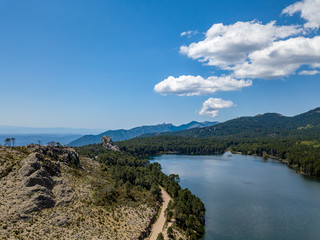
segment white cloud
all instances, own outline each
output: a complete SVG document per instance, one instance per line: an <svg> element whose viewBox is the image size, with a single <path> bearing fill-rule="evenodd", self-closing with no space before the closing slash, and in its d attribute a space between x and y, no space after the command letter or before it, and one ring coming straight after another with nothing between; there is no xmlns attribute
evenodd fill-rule
<svg viewBox="0 0 320 240"><path fill-rule="evenodd" d="M289 6L282 11L282 14L292 15L296 13L300 13L302 18L306 20L304 27L297 25L287 25L277 26L275 20L265 24L257 21L245 22L240 21L230 25L224 25L223 23L213 24L210 29L206 32L203 40L186 45L180 47L180 53L209 66L214 66L221 70L225 70L230 71L230 76L213 76L206 78L199 76L184 75L177 77L171 76L154 86L154 90L159 93L164 95L169 94L175 94L181 96L189 96L213 94L219 91L231 91L238 90L252 85L252 81L247 79L269 79L282 78L292 74L307 75L313 75L320 74L320 37L316 32L309 29L318 29L320 26L320 0L302 0ZM219 98L210 98L204 102L199 114L215 117L219 114L219 109L234 107L233 101L226 101ZM187 31L179 35L189 37L198 33L197 31ZM306 70L298 70L303 66L307 66Z"/></svg>
<svg viewBox="0 0 320 240"><path fill-rule="evenodd" d="M188 46L180 46L180 52L193 59L196 59L207 64L207 65L221 67L219 68L227 69L231 66L242 63L247 59L248 54L258 50L260 50L271 45L274 40L286 38L299 33L303 30L296 26L276 26L274 21L264 25L256 21L249 22L237 22L231 25L215 24L206 32L205 39L201 41L192 43Z"/></svg>
<svg viewBox="0 0 320 240"><path fill-rule="evenodd" d="M242 80L244 79L239 80L235 79L230 76L223 76L221 77L211 76L205 79L200 76L183 75L176 78L171 76L157 84L154 88L155 91L162 94L176 94L180 96L189 96L200 95L213 94L218 91L231 91L240 90L241 88L248 87L252 85L252 80Z"/></svg>
<svg viewBox="0 0 320 240"><path fill-rule="evenodd" d="M215 117L218 115L219 111L219 109L228 108L235 106L233 102L232 101L228 101L218 98L210 98L204 102L202 108L199 113L199 115L208 115L211 117Z"/></svg>
<svg viewBox="0 0 320 240"><path fill-rule="evenodd" d="M183 32L179 35L181 36L185 36L190 37L195 35L198 34L198 31L194 31L191 30Z"/></svg>
<svg viewBox="0 0 320 240"><path fill-rule="evenodd" d="M320 27L320 0L302 0L304 1L297 2L291 5L290 5L282 11L283 14L287 14L291 16L295 13L301 12L301 17L305 19L308 22L304 24L304 27L309 28L316 29Z"/></svg>
<svg viewBox="0 0 320 240"><path fill-rule="evenodd" d="M320 36L312 38L299 37L281 41L274 42L270 47L254 52L249 55L249 61L243 63L238 65L233 68L235 76L238 78L265 78L263 79L281 78L293 74L303 65L317 66L320 62Z"/></svg>
<svg viewBox="0 0 320 240"><path fill-rule="evenodd" d="M306 70L299 72L299 75L313 75L320 74L320 71L316 70L312 70L308 71L309 70Z"/></svg>

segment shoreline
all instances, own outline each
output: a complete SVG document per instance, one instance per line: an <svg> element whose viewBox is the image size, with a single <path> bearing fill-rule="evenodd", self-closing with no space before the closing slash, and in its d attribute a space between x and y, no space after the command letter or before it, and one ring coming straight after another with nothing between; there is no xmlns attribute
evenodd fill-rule
<svg viewBox="0 0 320 240"><path fill-rule="evenodd" d="M171 151L167 152L163 152L152 155L146 155L146 157L149 161L152 157L160 155L191 155L189 156L196 155L200 156L217 155L221 155L227 152L231 152L233 154L238 154L252 156L257 156L263 158L263 156L262 155L252 154L246 154L242 152L230 151L225 151L222 153L218 152L209 154L193 154L179 153L178 151L174 152ZM288 161L285 159L281 159L278 157L270 155L269 156L268 154L267 159L272 159L280 161L282 163L287 165L287 167L292 169L296 171L296 173L303 175L303 176L318 179L320 179L320 177L310 175L306 173L301 171L296 167L294 165L290 165Z"/></svg>

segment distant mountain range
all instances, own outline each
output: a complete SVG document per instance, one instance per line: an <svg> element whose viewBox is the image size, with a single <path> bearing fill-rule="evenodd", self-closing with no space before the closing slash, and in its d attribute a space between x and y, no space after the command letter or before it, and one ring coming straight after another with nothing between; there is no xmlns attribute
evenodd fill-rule
<svg viewBox="0 0 320 240"><path fill-rule="evenodd" d="M15 138L15 142L14 145L17 146L24 146L33 143L38 144L40 140L41 144L45 145L49 142L53 142L51 141L62 143L60 144L65 145L76 139L84 135L74 134L69 134L71 135L65 134L0 134L0 144L4 146L5 139L8 138Z"/></svg>
<svg viewBox="0 0 320 240"><path fill-rule="evenodd" d="M9 126L0 126L0 135L13 134L20 134L18 135L27 134L37 135L42 134L57 134L62 135L60 134L68 135L72 135L77 134L75 135L93 134L97 134L104 130L100 129L96 129L78 128L65 128L61 127L55 128L43 128L29 127Z"/></svg>
<svg viewBox="0 0 320 240"><path fill-rule="evenodd" d="M104 130L98 129L74 128L65 128L61 127L57 128L41 128L31 127L9 126L0 126L0 145L3 145L6 138L15 138L15 146L22 146L27 145L31 143L36 143L36 144L40 141L44 145L51 141L62 143L60 144L65 145L76 139L77 139L85 134L97 134Z"/></svg>
<svg viewBox="0 0 320 240"><path fill-rule="evenodd" d="M260 114L253 117L241 117L234 119L208 127L188 129L186 130L172 132L152 133L142 135L142 137L148 137L162 135L173 135L189 137L201 138L224 137L250 138L259 137L282 136L298 136L302 134L309 136L315 136L320 134L320 106L310 111L291 117L284 116L278 113L270 113Z"/></svg>
<svg viewBox="0 0 320 240"><path fill-rule="evenodd" d="M199 128L211 126L216 124L219 122L210 122L206 121L204 122L200 122L192 121L192 122L178 126L174 126L173 124L165 124L165 123L157 125L145 126L136 127L128 130L121 129L117 130L111 130L101 133L97 135L86 135L79 138L73 141L68 144L70 146L82 146L96 143L100 143L101 137L105 135L111 137L115 141L119 141L126 140L137 137L141 135L149 133L153 133L157 135L163 132L171 132L180 131L188 129Z"/></svg>

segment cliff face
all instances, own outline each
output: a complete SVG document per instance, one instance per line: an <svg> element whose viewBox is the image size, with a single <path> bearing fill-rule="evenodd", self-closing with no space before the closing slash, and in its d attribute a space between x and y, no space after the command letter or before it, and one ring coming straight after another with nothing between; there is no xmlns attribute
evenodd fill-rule
<svg viewBox="0 0 320 240"><path fill-rule="evenodd" d="M72 148L60 146L46 146L30 145L26 147L18 147L14 148L0 147L0 238L9 239L116 239L137 239L149 226L151 220L156 213L156 208L142 202L116 204L108 206L99 206L96 202L97 189L108 191L112 188L112 183L101 169L100 164L88 158L80 158Z"/></svg>

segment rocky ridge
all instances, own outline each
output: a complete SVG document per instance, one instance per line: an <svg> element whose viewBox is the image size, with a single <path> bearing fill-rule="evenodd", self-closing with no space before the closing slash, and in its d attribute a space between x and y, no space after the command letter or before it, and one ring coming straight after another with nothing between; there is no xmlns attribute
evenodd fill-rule
<svg viewBox="0 0 320 240"><path fill-rule="evenodd" d="M19 171L13 172L12 176L8 175L6 178L2 179L3 183L1 187L1 202L0 211L6 213L2 215L4 219L11 220L23 218L30 218L28 214L36 211L40 211L45 208L50 208L68 203L72 200L74 193L72 189L61 175L61 163L69 164L72 162L79 162L79 156L75 153L73 149L63 149L65 155L59 155L59 158L55 159L50 159L50 153L61 151L55 147L43 146L39 147L34 145L29 145L28 150L32 153L22 160L16 168L16 169L20 167Z"/></svg>
<svg viewBox="0 0 320 240"><path fill-rule="evenodd" d="M131 239L138 239L149 226L157 211L151 206L137 202L136 205L121 205L106 207L96 205L94 200L96 186L105 186L104 189L109 189L110 183L99 163L87 158L80 159L75 150L69 147L52 145L46 146L32 145L25 147L8 148L0 146L0 239Z"/></svg>

